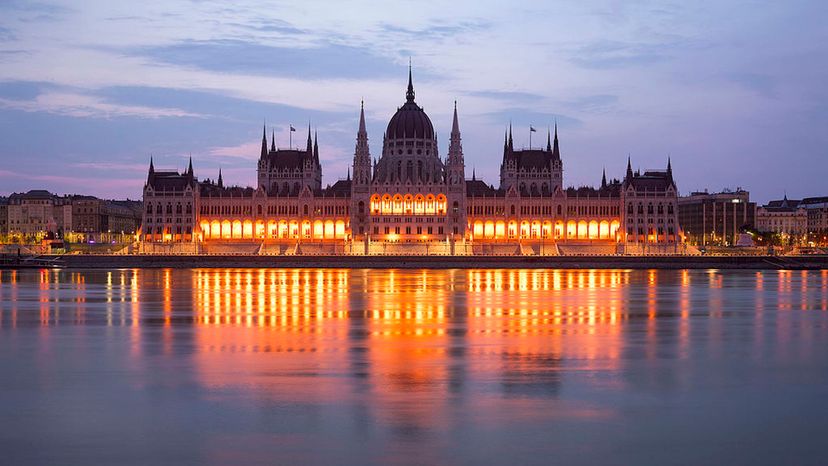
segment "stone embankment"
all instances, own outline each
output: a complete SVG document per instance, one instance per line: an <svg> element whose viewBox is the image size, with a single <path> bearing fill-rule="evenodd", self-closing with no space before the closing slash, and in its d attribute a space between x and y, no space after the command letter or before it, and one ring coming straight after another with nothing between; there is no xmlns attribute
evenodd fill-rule
<svg viewBox="0 0 828 466"><path fill-rule="evenodd" d="M55 263L64 267L81 268L255 268L263 267L278 268L443 268L519 268L610 269L788 269L794 270L828 269L828 255L780 256L624 256L618 255L596 256L272 256L250 255L65 255L56 258Z"/></svg>

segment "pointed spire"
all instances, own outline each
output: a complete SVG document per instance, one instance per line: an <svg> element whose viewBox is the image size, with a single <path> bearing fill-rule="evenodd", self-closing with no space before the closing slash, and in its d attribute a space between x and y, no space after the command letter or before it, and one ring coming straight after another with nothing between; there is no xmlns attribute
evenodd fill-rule
<svg viewBox="0 0 828 466"><path fill-rule="evenodd" d="M509 125L509 129L508 146L509 150L513 150L514 148L513 143L512 130L512 126L511 121Z"/></svg>
<svg viewBox="0 0 828 466"><path fill-rule="evenodd" d="M272 153L276 151L275 140L275 129L272 129L271 149Z"/></svg>
<svg viewBox="0 0 828 466"><path fill-rule="evenodd" d="M193 176L193 171L192 158L190 155L189 160L189 162L187 171L187 175L192 176Z"/></svg>
<svg viewBox="0 0 828 466"><path fill-rule="evenodd" d="M554 159L559 160L561 159L560 154L558 138L557 123L558 122L555 122L554 129L554 137L552 150L553 154L552 154Z"/></svg>
<svg viewBox="0 0 828 466"><path fill-rule="evenodd" d="M476 171L474 167L473 168L473 172L472 181L475 181L476 179Z"/></svg>
<svg viewBox="0 0 828 466"><path fill-rule="evenodd" d="M312 157L313 146L312 139L312 133L310 121L308 125L308 130L307 143L306 148L307 156Z"/></svg>
<svg viewBox="0 0 828 466"><path fill-rule="evenodd" d="M413 86L412 73L411 59L409 56L409 74L408 85L406 95L406 102L414 102L415 94Z"/></svg>
<svg viewBox="0 0 828 466"><path fill-rule="evenodd" d="M153 158L151 155L149 169L149 173L152 174L154 173L154 169Z"/></svg>
<svg viewBox="0 0 828 466"><path fill-rule="evenodd" d="M454 108L452 128L451 136L452 138L461 136L460 135L459 124L458 120L457 107L457 101L455 100L454 104Z"/></svg>
<svg viewBox="0 0 828 466"><path fill-rule="evenodd" d="M601 187L602 189L607 187L606 172L604 167L602 170L602 178Z"/></svg>
<svg viewBox="0 0 828 466"><path fill-rule="evenodd" d="M673 180L672 169L671 164L671 160L669 154L668 156L667 171L666 171L668 179L671 183Z"/></svg>
<svg viewBox="0 0 828 466"><path fill-rule="evenodd" d="M347 168L347 176L346 180L350 181L351 177L350 175L351 171L351 169L350 164Z"/></svg>
<svg viewBox="0 0 828 466"><path fill-rule="evenodd" d="M628 155L628 160L626 172L626 177L624 177L628 179L632 178L633 174L633 172L631 166L631 158L629 154Z"/></svg>
<svg viewBox="0 0 828 466"><path fill-rule="evenodd" d="M267 153L267 149L266 128L266 124L264 124L263 127L263 133L261 151L261 156L262 158L266 157Z"/></svg>
<svg viewBox="0 0 828 466"><path fill-rule="evenodd" d="M361 101L360 112L360 119L359 123L358 136L363 135L367 135L367 134L364 111L364 101Z"/></svg>
<svg viewBox="0 0 828 466"><path fill-rule="evenodd" d="M550 152L551 152L552 148L551 149L550 135L550 131L548 127L547 134L547 146L546 150Z"/></svg>
<svg viewBox="0 0 828 466"><path fill-rule="evenodd" d="M319 164L319 160L318 141L318 135L315 129L314 134L314 139L313 152L314 162L318 164Z"/></svg>
<svg viewBox="0 0 828 466"><path fill-rule="evenodd" d="M223 187L223 181L221 168L220 167L217 181L218 187Z"/></svg>

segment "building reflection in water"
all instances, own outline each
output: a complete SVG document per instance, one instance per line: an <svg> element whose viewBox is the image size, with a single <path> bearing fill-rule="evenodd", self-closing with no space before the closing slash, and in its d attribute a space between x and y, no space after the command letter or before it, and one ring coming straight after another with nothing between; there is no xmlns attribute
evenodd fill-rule
<svg viewBox="0 0 828 466"><path fill-rule="evenodd" d="M214 396L246 396L257 400L313 407L315 423L336 415L328 411L332 400L347 400L353 411L345 422L358 431L378 423L388 427L392 435L415 442L447 431L466 415L506 402L513 419L551 414L537 412L537 400L554 401L568 385L590 391L637 390L681 390L685 383L681 364L665 369L663 360L685 361L702 351L712 358L727 354L732 340L749 340L750 358L792 357L823 337L824 328L802 318L799 313L821 312L823 323L828 309L828 271L778 271L476 270L200 269L192 270L0 271L0 332L11 332L37 325L45 342L59 326L103 326L124 330L111 335L129 340L129 357L134 367L146 367L148 357L186 357L192 380ZM586 409L555 412L555 416L602 414ZM748 315L745 325L728 325L729 320ZM625 370L636 376L616 376Z"/></svg>

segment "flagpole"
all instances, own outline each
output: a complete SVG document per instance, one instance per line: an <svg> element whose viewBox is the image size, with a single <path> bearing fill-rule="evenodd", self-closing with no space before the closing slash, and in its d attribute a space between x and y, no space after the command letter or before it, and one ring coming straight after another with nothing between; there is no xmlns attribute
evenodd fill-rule
<svg viewBox="0 0 828 466"><path fill-rule="evenodd" d="M529 150L533 149L532 148L531 140L532 138L532 127L530 123L529 130Z"/></svg>
<svg viewBox="0 0 828 466"><path fill-rule="evenodd" d="M289 125L289 150L292 150L292 125L293 124Z"/></svg>

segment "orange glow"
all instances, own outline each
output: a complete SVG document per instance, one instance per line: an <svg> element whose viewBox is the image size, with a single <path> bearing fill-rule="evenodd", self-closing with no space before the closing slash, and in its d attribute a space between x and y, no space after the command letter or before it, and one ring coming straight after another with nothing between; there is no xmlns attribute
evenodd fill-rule
<svg viewBox="0 0 828 466"><path fill-rule="evenodd" d="M414 195L408 194L403 195L398 193L396 194L385 194L381 197L377 194L372 195L370 199L370 211L372 215L411 215L415 216L426 215L443 215L447 212L446 197L442 194L435 195L430 193L425 195L419 194Z"/></svg>

